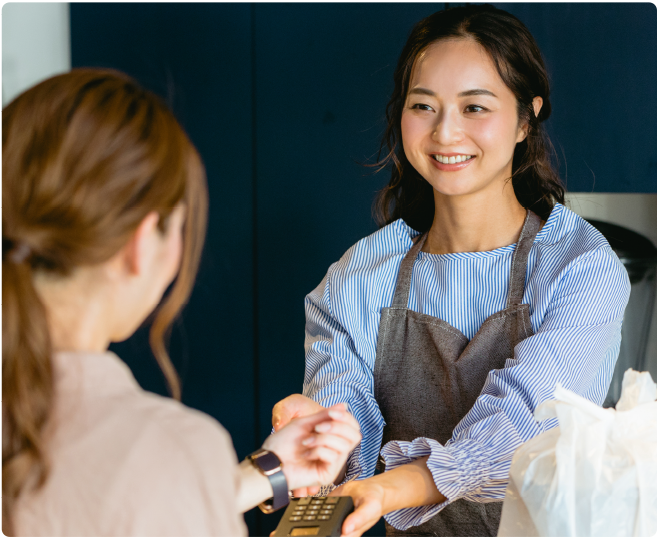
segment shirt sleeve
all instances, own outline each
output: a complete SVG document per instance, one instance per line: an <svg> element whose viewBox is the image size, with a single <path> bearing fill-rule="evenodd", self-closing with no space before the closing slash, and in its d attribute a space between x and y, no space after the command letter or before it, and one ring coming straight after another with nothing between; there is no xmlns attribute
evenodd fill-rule
<svg viewBox="0 0 660 538"><path fill-rule="evenodd" d="M515 347L514 356L506 361L504 368L491 371L475 404L454 430L452 438L443 445L432 439L418 438L411 442L393 441L387 443L381 452L386 462L386 471L428 455L427 465L438 489L447 499L446 503L398 510L387 515L385 520L400 530L426 522L448 504L460 498L478 502L491 502L503 499L513 452L524 442L556 425L556 418L537 424L533 415L535 408L544 401L550 399L558 381L564 387L600 405L606 396L620 347L623 314L630 294L630 283L625 269L611 249L605 247L576 257L558 276L553 296L538 331Z"/></svg>
<svg viewBox="0 0 660 538"><path fill-rule="evenodd" d="M349 412L358 420L361 429L362 441L350 455L347 464L346 481L358 478L365 478L372 475L376 464L381 443L384 420L373 394L373 378L372 369L358 353L350 335L333 314L330 299L331 277L336 263L329 270L324 280L305 299L306 324L305 329L305 352L306 364L303 394L326 407L342 402L347 403Z"/></svg>

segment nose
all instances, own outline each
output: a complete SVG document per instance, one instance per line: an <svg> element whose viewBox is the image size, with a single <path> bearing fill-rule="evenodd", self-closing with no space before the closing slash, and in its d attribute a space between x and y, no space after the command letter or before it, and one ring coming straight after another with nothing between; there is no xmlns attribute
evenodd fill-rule
<svg viewBox="0 0 660 538"><path fill-rule="evenodd" d="M432 139L437 142L442 146L450 146L462 141L464 136L461 121L460 115L456 112L450 109L445 109L438 115L434 130L432 134Z"/></svg>

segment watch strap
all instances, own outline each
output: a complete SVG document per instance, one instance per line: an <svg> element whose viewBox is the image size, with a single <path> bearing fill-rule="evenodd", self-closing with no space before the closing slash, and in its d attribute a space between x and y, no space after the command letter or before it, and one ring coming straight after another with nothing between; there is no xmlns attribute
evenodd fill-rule
<svg viewBox="0 0 660 538"><path fill-rule="evenodd" d="M273 496L270 500L260 504L259 507L264 513L270 513L280 509L289 503L289 493L287 481L282 469L282 463L274 453L264 449L260 449L247 456L247 457L257 469L269 479L273 492Z"/></svg>

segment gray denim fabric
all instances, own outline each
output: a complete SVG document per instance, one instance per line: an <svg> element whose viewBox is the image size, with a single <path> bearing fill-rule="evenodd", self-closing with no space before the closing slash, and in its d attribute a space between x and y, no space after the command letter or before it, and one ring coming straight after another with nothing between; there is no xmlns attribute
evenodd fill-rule
<svg viewBox="0 0 660 538"><path fill-rule="evenodd" d="M507 359L513 357L513 349L516 344L533 334L528 305L521 304L524 290L528 255L541 222L537 215L528 211L512 260L507 307L487 318L471 341L458 330L441 319L407 309L413 265L426 240L426 234L419 239L404 258L400 268L392 307L382 309L374 371L375 396L386 423L383 435L383 445L392 440L411 441L418 437L432 438L443 444L451 438L453 430L475 403L491 370L503 368ZM387 536L496 536L503 503L480 503L457 499L424 524L401 531L387 524Z"/></svg>

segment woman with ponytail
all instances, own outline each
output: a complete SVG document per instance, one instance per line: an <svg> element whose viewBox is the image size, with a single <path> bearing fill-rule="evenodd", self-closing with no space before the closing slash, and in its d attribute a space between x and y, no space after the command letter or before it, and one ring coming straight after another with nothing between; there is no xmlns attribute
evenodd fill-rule
<svg viewBox="0 0 660 538"><path fill-rule="evenodd" d="M201 254L206 225L207 195L204 170L197 152L173 116L159 99L119 72L86 69L54 77L21 94L3 110L2 254L3 338L2 364L3 530L8 535L241 535L246 531L240 514L273 496L275 505L288 502L288 488L314 487L333 480L350 451L360 439L358 424L341 406L302 419L267 439L258 455L238 466L228 433L210 417L179 404L179 381L166 351L164 336L189 296ZM107 349L110 343L128 338L155 308L150 344L168 382L174 400L142 392L126 366ZM268 478L262 471L278 462L282 469Z"/></svg>
<svg viewBox="0 0 660 538"><path fill-rule="evenodd" d="M303 395L292 395L275 406L272 417L277 429L292 419L344 401L360 423L364 439L346 463L346 479L375 477L344 484L337 493L354 497L357 508L344 522L344 534L359 535L385 514L389 536L496 536L512 455L520 444L557 424L552 420L539 423L533 418L537 405L550 398L557 383L601 405L607 393L619 350L621 323L630 288L625 269L600 233L564 206L564 187L551 166L542 122L550 116L549 81L541 54L529 30L511 14L488 5L471 5L439 11L414 25L394 73L394 89L386 111L385 156L377 165L391 168L391 179L374 204L381 229L350 248L306 299L306 370Z"/></svg>

